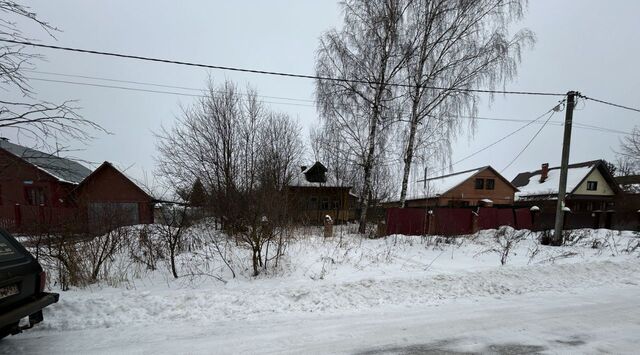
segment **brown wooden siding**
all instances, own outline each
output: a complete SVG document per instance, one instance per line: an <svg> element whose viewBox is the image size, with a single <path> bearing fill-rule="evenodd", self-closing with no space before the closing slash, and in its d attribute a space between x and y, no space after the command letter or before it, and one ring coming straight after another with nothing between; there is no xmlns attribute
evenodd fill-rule
<svg viewBox="0 0 640 355"><path fill-rule="evenodd" d="M350 188L332 187L289 187L287 192L289 197L291 210L289 214L293 219L304 223L317 224L321 224L325 216L328 215L336 222L344 222L355 219L355 214L349 193ZM328 208L323 208L322 202L325 198L328 204ZM310 201L315 198L315 205ZM337 206L333 205L338 202Z"/></svg>

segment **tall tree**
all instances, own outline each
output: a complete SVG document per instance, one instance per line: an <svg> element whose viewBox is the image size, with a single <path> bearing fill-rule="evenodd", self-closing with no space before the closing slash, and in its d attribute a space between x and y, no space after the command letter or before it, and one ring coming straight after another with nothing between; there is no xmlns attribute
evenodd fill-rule
<svg viewBox="0 0 640 355"><path fill-rule="evenodd" d="M339 80L316 80L316 97L321 118L344 143L345 149L349 149L349 156L354 158L362 173L362 181L359 223L359 232L364 233L366 229L367 213L372 191L372 178L378 159L380 137L387 121L392 120L396 89L392 84L397 82L406 56L401 45L401 25L407 5L406 0L383 0L379 1L357 0L347 0L342 3L344 14L344 26L341 30L332 29L322 36L317 54L316 69L317 76L337 78Z"/></svg>
<svg viewBox="0 0 640 355"><path fill-rule="evenodd" d="M283 195L299 164L299 160L303 154L300 127L287 115L271 111L257 99L257 93L250 88L242 92L231 81L217 87L210 81L205 96L193 106L183 110L184 114L172 129L162 129L158 136L158 173L172 185L183 189L194 181L201 181L213 201L212 211L221 221L228 234L251 250L254 274L258 275L260 267L266 267L268 254L262 254L262 247L273 242L287 222L287 200Z"/></svg>
<svg viewBox="0 0 640 355"><path fill-rule="evenodd" d="M413 0L409 5L404 35L405 45L411 48L404 72L409 85L404 92L408 108L405 114L408 127L404 141L403 160L404 164L400 197L402 208L405 204L410 172L417 150L424 150L432 162L445 163L450 156L450 144L462 127L461 114L476 115L478 98L475 93L465 90L478 87L493 89L496 85L505 83L515 76L523 47L534 44L534 34L525 28L510 36L509 25L522 18L527 0L483 0L471 1L449 0Z"/></svg>

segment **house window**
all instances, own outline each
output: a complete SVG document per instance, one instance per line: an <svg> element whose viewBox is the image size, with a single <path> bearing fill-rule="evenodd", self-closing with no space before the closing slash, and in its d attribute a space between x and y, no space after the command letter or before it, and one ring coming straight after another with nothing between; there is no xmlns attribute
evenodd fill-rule
<svg viewBox="0 0 640 355"><path fill-rule="evenodd" d="M329 199L327 197L323 197L321 201L321 209L324 210L329 210Z"/></svg>
<svg viewBox="0 0 640 355"><path fill-rule="evenodd" d="M598 185L597 181L587 181L587 190L590 191L596 191L597 189L597 185Z"/></svg>
<svg viewBox="0 0 640 355"><path fill-rule="evenodd" d="M311 197L309 200L309 204L308 208L311 210L317 210L318 208L318 201L317 197Z"/></svg>
<svg viewBox="0 0 640 355"><path fill-rule="evenodd" d="M494 190L495 188L495 179L486 179L486 189L489 190Z"/></svg>
<svg viewBox="0 0 640 355"><path fill-rule="evenodd" d="M480 189L484 189L484 179L480 178L476 178L475 181L475 189L482 190Z"/></svg>
<svg viewBox="0 0 640 355"><path fill-rule="evenodd" d="M333 200L332 203L332 209L334 210L338 210L340 207L340 201L338 200Z"/></svg>
<svg viewBox="0 0 640 355"><path fill-rule="evenodd" d="M34 187L30 186L25 188L25 198L28 205L37 206L46 204L46 198L43 187Z"/></svg>

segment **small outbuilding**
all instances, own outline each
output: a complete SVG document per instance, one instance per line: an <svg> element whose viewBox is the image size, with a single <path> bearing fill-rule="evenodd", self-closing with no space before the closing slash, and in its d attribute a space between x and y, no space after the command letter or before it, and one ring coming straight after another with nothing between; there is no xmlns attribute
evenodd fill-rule
<svg viewBox="0 0 640 355"><path fill-rule="evenodd" d="M76 187L72 193L75 202L81 213L86 215L89 224L94 224L107 218L119 225L149 224L154 222L154 198L138 184L110 163L105 161Z"/></svg>

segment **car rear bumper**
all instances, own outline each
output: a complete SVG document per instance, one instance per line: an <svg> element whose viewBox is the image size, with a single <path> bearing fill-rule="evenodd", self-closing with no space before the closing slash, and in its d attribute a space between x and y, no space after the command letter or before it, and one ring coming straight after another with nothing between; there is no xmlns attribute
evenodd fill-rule
<svg viewBox="0 0 640 355"><path fill-rule="evenodd" d="M55 293L42 293L34 300L18 307L3 314L0 314L0 329L18 322L23 318L29 316L38 312L49 305L58 302L59 298L59 294Z"/></svg>

